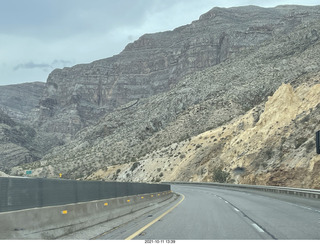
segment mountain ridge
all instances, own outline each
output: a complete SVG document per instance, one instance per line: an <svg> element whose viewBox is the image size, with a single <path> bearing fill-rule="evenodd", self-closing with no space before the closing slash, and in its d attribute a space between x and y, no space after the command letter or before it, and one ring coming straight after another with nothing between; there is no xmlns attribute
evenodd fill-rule
<svg viewBox="0 0 320 244"><path fill-rule="evenodd" d="M270 39L277 33L287 32L296 26L313 18L320 18L317 8L292 6L284 9L267 9L256 6L252 12L251 7L228 8L224 9L214 8L203 15L197 20L188 25L170 31L143 35L137 40L127 45L121 53L110 58L98 60L88 64L81 64L73 67L55 70L49 75L45 92L41 101L40 114L38 121L39 126L45 131L58 133L60 130L72 138L75 133L86 126L93 124L92 118L100 117L131 101L155 95L172 89L180 79L186 75L215 65L234 55L242 48L249 47ZM215 18L205 18L206 14L214 14ZM304 9L309 10L305 14Z"/></svg>
<svg viewBox="0 0 320 244"><path fill-rule="evenodd" d="M225 160L217 158L216 162L210 161L213 155L205 153L206 159L196 153L190 162L197 166L185 165L198 174L190 178L189 171L183 167L173 167L177 158L186 161L186 152L178 154L173 153L184 142L210 130L216 130L222 133L227 124L250 112L251 123L256 124L263 113L264 103L284 84L290 83L294 90L311 77L316 77L319 71L319 39L320 27L318 23L320 16L320 6L312 7L287 6L272 9L256 8L249 12L252 7L221 9L213 9L189 25L168 32L144 35L124 49L118 56L52 72L49 76L44 94L40 102L40 111L38 121L40 130L50 133L56 133L66 138L66 144L54 148L39 161L11 169L12 174L23 175L26 169L33 169L33 176L56 177L60 172L67 178L88 179L159 181L167 179L163 170L176 170L187 181L211 181L215 170L222 170L230 175L230 181L255 183L263 181L257 164L246 171L247 176L239 173L244 167L238 165L237 175L233 174L234 168L228 166ZM165 161L158 159L159 167L149 162L154 169L140 168L146 157L158 153L162 148L168 148L161 154ZM193 146L199 151L211 152L213 150L222 151L229 139L220 137L220 143L206 149L199 143ZM185 36L190 35L188 41L180 42L172 36L162 42L158 37L173 34L183 40ZM157 45L170 43L171 39L178 48L159 50ZM268 162L270 155L274 160L273 150L264 152L261 148L260 157ZM139 169L147 175L136 179L132 173L138 174L134 169ZM238 15L244 20L230 27ZM121 63L121 57L127 57L126 63ZM210 166L204 168L205 162L210 162ZM278 181L265 181L266 185ZM214 34L210 28L218 28ZM147 57L153 60L149 64ZM221 16L227 11L229 15ZM234 13L233 18L227 17ZM110 66L111 59L114 63Z"/></svg>

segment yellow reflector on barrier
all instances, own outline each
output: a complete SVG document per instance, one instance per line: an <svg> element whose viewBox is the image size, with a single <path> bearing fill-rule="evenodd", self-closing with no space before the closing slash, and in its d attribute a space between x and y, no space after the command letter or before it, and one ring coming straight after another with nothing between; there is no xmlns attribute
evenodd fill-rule
<svg viewBox="0 0 320 244"><path fill-rule="evenodd" d="M153 195L150 196L153 197Z"/></svg>
<svg viewBox="0 0 320 244"><path fill-rule="evenodd" d="M67 210L64 210L60 213L65 214L69 213L68 212Z"/></svg>
<svg viewBox="0 0 320 244"><path fill-rule="evenodd" d="M143 195L141 198L142 199L144 199Z"/></svg>
<svg viewBox="0 0 320 244"><path fill-rule="evenodd" d="M104 203L104 206L108 206L108 203Z"/></svg>
<svg viewBox="0 0 320 244"><path fill-rule="evenodd" d="M128 198L127 202L129 203L130 201Z"/></svg>

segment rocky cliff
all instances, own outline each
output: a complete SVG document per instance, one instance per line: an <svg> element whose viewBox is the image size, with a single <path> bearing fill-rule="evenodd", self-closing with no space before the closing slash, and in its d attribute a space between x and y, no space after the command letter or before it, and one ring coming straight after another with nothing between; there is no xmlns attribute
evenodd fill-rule
<svg viewBox="0 0 320 244"><path fill-rule="evenodd" d="M0 109L8 115L14 120L22 123L31 124L37 115L40 100L42 96L43 92L45 88L45 82L31 82L29 83L25 83L13 85L0 86Z"/></svg>
<svg viewBox="0 0 320 244"><path fill-rule="evenodd" d="M29 163L39 158L36 157L26 148L32 140L36 133L31 127L26 126L19 124L14 121L0 109L0 170L8 172L12 167L25 163Z"/></svg>
<svg viewBox="0 0 320 244"><path fill-rule="evenodd" d="M211 181L235 183L285 186L311 188L320 189L320 156L315 153L315 132L319 130L320 108L319 102L320 90L319 82L320 74L308 78L298 87L294 89L290 84L283 84L266 103L249 110L245 115L241 116L222 126L155 151L141 158L137 161L122 165L111 166L97 171L87 178L91 179L146 181Z"/></svg>
<svg viewBox="0 0 320 244"><path fill-rule="evenodd" d="M145 35L135 42L128 45L122 53L111 58L60 70L56 70L49 76L44 95L41 100L39 122L40 130L63 135L69 135L70 142L51 151L39 161L12 169L11 174L23 175L25 169L32 169L34 176L57 177L61 172L65 178L154 181L171 180L202 181L225 181L243 183L275 184L310 187L317 187L318 182L314 178L318 165L316 159L308 166L305 161L300 164L311 176L303 183L292 180L296 175L288 166L290 157L301 158L303 154L313 159L312 141L316 120L306 120L310 128L305 134L301 134L304 127L297 120L308 115L307 110L313 109L316 117L316 100L304 99L302 94L310 96L320 72L320 24L320 7L281 6L273 9L250 7L224 9L216 8L201 16L199 20L169 32ZM296 119L299 130L287 129ZM298 145L291 148L293 140Z"/></svg>
<svg viewBox="0 0 320 244"><path fill-rule="evenodd" d="M47 133L38 129L34 122L38 115L39 111L39 103L46 84L42 82L31 82L21 84L2 86L0 88L0 170L2 171L9 172L12 167L23 164L32 162L40 159L52 148L63 143L63 137L58 139L58 136L53 133Z"/></svg>
<svg viewBox="0 0 320 244"><path fill-rule="evenodd" d="M11 168L15 166L30 163L40 159L52 148L60 144L63 142L56 137L51 134L42 133L38 131L30 125L23 123L15 121L0 109L0 170L6 172L6 173L10 172ZM26 109L22 113L18 113L19 115L28 114L30 115Z"/></svg>
<svg viewBox="0 0 320 244"><path fill-rule="evenodd" d="M204 14L196 21L171 31L144 35L134 42L127 45L121 53L110 58L96 61L89 64L83 64L68 68L54 70L48 77L45 91L40 103L40 112L38 123L41 129L48 132L61 133L71 138L81 129L89 125L95 124L97 120L123 106L129 105L143 99L172 90L182 78L189 74L214 66L236 55L242 48L254 47L281 34L286 34L294 30L297 26L319 18L319 8L291 6L282 6L271 9L249 6L237 8L215 8Z"/></svg>

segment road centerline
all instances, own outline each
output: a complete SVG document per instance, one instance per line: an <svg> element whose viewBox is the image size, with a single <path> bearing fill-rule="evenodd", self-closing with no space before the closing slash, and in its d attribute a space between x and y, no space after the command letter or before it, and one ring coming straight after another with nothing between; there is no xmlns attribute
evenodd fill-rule
<svg viewBox="0 0 320 244"><path fill-rule="evenodd" d="M178 203L161 215L143 227L125 239L126 240L131 240L140 234L145 230L155 223L161 219L166 215L176 208L176 207L184 201L185 197L183 194L179 193L177 194L179 194L183 197L182 198Z"/></svg>
<svg viewBox="0 0 320 244"><path fill-rule="evenodd" d="M252 223L252 225L258 232L262 233L265 231L259 227L256 223Z"/></svg>

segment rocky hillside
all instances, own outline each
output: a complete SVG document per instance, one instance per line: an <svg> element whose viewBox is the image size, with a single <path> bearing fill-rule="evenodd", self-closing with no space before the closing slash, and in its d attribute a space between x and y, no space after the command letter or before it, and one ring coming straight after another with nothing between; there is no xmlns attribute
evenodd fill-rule
<svg viewBox="0 0 320 244"><path fill-rule="evenodd" d="M111 166L97 171L87 178L92 179L146 181L212 181L236 183L289 186L320 189L320 155L315 154L315 132L319 130L320 110L319 100L320 92L319 75L307 79L296 90L289 84L283 84L268 100L264 105L258 106L250 110L245 114L225 125L155 151L143 157L138 161L122 165Z"/></svg>
<svg viewBox="0 0 320 244"><path fill-rule="evenodd" d="M216 65L235 56L244 48L257 46L280 35L289 33L300 25L320 18L319 7L280 6L276 8L263 8L252 6L235 8L215 8L204 14L196 21L171 31L144 35L134 42L127 45L123 52L110 58L99 60L89 64L83 64L68 68L54 70L48 77L45 91L40 103L40 113L38 119L38 125L40 129L49 132L59 133L72 138L79 130L96 123L97 119L109 114L122 107L129 107L143 99L170 91L187 75Z"/></svg>
<svg viewBox="0 0 320 244"><path fill-rule="evenodd" d="M3 111L13 119L18 122L27 124L31 125L37 114L39 107L39 102L42 96L42 94L45 88L45 82L32 82L28 83L12 85L0 86L0 108Z"/></svg>
<svg viewBox="0 0 320 244"><path fill-rule="evenodd" d="M8 173L12 167L23 164L32 162L41 159L51 148L64 143L64 137L59 138L58 136L53 133L49 133L39 130L34 122L38 116L39 110L39 104L46 84L42 82L31 82L21 84L2 86L0 88L0 171L4 171Z"/></svg>
<svg viewBox="0 0 320 244"><path fill-rule="evenodd" d="M78 178L120 180L160 181L167 180L208 181L213 180L257 184L287 185L309 187L317 187L317 179L312 175L317 173L318 163L314 157L314 134L316 130L316 121L309 115L308 130L299 121L313 111L316 115L317 103L316 83L320 70L320 42L319 37L320 25L316 22L299 26L287 34L274 35L272 39L263 43L258 47L247 48L240 51L235 57L231 57L217 65L187 76L179 81L171 90L122 106L102 118L97 125L86 128L77 134L74 141L55 150L40 161L22 168L13 168L13 173L20 174L27 168L32 168L35 175L50 177L56 176L61 172L66 178ZM311 176L303 181L294 180L301 171L300 166ZM289 128L296 121L297 131ZM314 100L308 99L312 95ZM308 155L306 159L301 155Z"/></svg>
<svg viewBox="0 0 320 244"><path fill-rule="evenodd" d="M28 125L24 123L17 122L10 117L0 109L0 171L3 171L7 173L10 172L11 168L15 166L32 162L40 159L53 147L59 145L62 141L57 138L53 141L54 135L49 135L44 133L40 133L35 129ZM21 114L28 114L26 109Z"/></svg>
<svg viewBox="0 0 320 244"><path fill-rule="evenodd" d="M14 166L24 163L28 163L40 158L34 157L27 148L30 141L32 140L36 133L32 128L15 122L7 115L2 111L0 109L0 170L7 171Z"/></svg>
<svg viewBox="0 0 320 244"><path fill-rule="evenodd" d="M169 32L145 35L135 42L128 45L122 53L111 58L52 72L49 76L44 94L41 100L38 122L39 130L57 135L69 135L71 142L53 149L37 162L13 168L10 174L23 175L26 169L33 170L33 176L56 177L62 172L64 178L148 181L180 180L191 181L224 181L242 183L301 186L317 188L318 163L314 148L314 134L316 130L317 106L317 84L320 71L320 24L320 7L281 6L273 9L250 7L224 9L216 8L201 16L199 20ZM301 170L310 176L304 178L305 182L295 180Z"/></svg>

